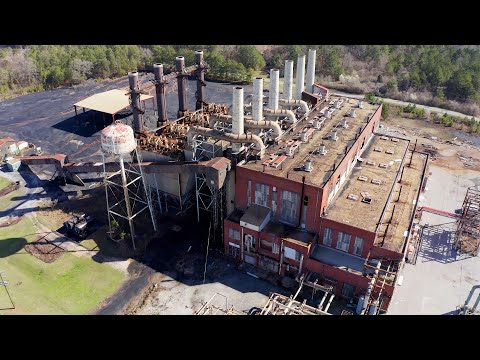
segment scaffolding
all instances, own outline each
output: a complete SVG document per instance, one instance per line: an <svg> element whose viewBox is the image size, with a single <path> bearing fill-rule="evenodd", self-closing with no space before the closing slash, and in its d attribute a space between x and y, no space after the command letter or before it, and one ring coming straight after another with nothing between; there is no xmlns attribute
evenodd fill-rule
<svg viewBox="0 0 480 360"><path fill-rule="evenodd" d="M228 304L228 298L224 295L219 293L215 293L211 298L200 307L195 313L195 315L245 315L244 313L236 309L233 305L229 307ZM218 300L217 296L223 297L225 301L225 305L221 304L215 304L215 300Z"/></svg>
<svg viewBox="0 0 480 360"><path fill-rule="evenodd" d="M461 216L457 223L457 231L455 237L455 248L463 252L474 256L478 254L480 245L480 188L477 186L468 188L461 210Z"/></svg>

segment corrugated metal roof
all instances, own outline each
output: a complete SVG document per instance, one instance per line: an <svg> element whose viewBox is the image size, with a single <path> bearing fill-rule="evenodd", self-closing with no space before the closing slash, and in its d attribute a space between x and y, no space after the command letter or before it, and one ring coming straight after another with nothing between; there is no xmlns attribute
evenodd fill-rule
<svg viewBox="0 0 480 360"><path fill-rule="evenodd" d="M75 106L82 107L106 113L110 114L114 114L130 106L129 100L129 96L127 95L127 91L119 89L115 89L93 95L74 104ZM153 98L153 96L141 94L140 96L140 100L143 101Z"/></svg>

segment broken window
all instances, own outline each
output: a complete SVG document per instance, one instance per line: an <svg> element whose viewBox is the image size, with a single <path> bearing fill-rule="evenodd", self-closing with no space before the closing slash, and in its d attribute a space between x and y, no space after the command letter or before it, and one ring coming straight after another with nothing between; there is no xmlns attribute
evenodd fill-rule
<svg viewBox="0 0 480 360"><path fill-rule="evenodd" d="M270 207L269 200L269 186L264 184L256 183L255 186L255 204L261 205L266 207Z"/></svg>
<svg viewBox="0 0 480 360"><path fill-rule="evenodd" d="M344 283L342 289L342 296L349 299L354 297L355 289L356 289L355 286L352 285L347 283Z"/></svg>
<svg viewBox="0 0 480 360"><path fill-rule="evenodd" d="M283 190L281 193L281 211L280 220L287 223L293 224L297 224L297 214L299 202L299 197L298 193Z"/></svg>
<svg viewBox="0 0 480 360"><path fill-rule="evenodd" d="M338 249L347 252L349 251L349 247L351 236L351 235L347 233L339 232L338 235L336 247Z"/></svg>
<svg viewBox="0 0 480 360"><path fill-rule="evenodd" d="M324 233L323 244L327 246L331 246L332 242L332 229L330 228L325 228Z"/></svg>
<svg viewBox="0 0 480 360"><path fill-rule="evenodd" d="M353 253L356 255L361 256L362 254L364 241L363 238L359 237L356 237L355 239Z"/></svg>

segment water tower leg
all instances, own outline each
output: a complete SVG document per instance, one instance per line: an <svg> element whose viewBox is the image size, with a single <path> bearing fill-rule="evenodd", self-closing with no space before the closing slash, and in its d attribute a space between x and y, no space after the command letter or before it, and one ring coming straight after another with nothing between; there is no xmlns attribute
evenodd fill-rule
<svg viewBox="0 0 480 360"><path fill-rule="evenodd" d="M124 162L122 157L120 157L121 176L122 178L122 186L124 194L128 220L131 234L133 249L136 250L135 239L135 232L133 223L132 214L129 196L128 191L128 186L125 173Z"/></svg>

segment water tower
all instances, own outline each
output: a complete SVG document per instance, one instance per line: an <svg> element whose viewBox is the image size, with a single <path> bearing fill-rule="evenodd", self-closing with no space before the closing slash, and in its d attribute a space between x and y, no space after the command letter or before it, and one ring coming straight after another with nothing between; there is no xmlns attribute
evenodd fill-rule
<svg viewBox="0 0 480 360"><path fill-rule="evenodd" d="M121 223L127 221L129 226L133 249L136 250L135 237L134 218L147 209L150 213L154 231L156 231L156 224L148 190L147 190L141 165L138 161L138 156L136 142L134 135L133 129L120 121L116 122L102 130L101 135L101 142L104 172L104 179L110 236L115 240L123 240L125 235L120 226ZM114 158L115 166L107 172L107 166L105 160L105 156Z"/></svg>

